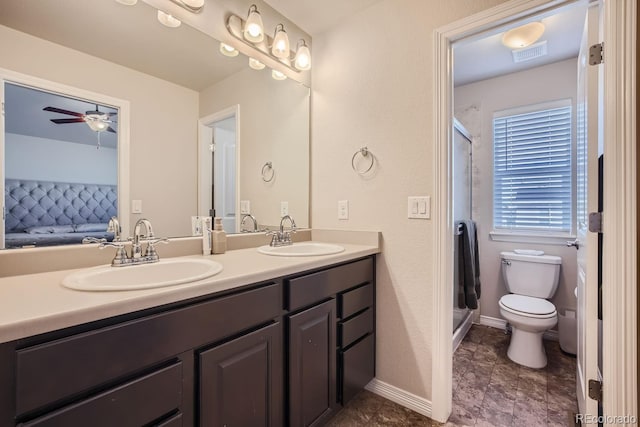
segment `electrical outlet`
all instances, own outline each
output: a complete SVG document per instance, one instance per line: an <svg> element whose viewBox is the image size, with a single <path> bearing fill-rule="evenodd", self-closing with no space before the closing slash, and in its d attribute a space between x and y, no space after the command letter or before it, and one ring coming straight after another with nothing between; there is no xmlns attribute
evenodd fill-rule
<svg viewBox="0 0 640 427"><path fill-rule="evenodd" d="M287 201L281 201L280 212L281 217L288 215L289 215L289 206Z"/></svg>
<svg viewBox="0 0 640 427"><path fill-rule="evenodd" d="M413 197L408 197L408 218L413 219L430 219L430 196L415 196Z"/></svg>
<svg viewBox="0 0 640 427"><path fill-rule="evenodd" d="M338 219L341 220L348 220L349 218L349 205L348 200L340 200L342 201L338 201Z"/></svg>
<svg viewBox="0 0 640 427"><path fill-rule="evenodd" d="M248 200L241 200L240 203L240 213L243 214L251 214L250 201Z"/></svg>
<svg viewBox="0 0 640 427"><path fill-rule="evenodd" d="M142 201L140 200L132 200L131 209L131 213L136 214L141 214L142 212Z"/></svg>

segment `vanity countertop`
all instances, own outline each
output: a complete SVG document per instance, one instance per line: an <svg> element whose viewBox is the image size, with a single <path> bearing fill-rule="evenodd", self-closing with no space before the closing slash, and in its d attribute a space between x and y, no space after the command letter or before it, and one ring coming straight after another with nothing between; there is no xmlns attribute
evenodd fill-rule
<svg viewBox="0 0 640 427"><path fill-rule="evenodd" d="M276 278L355 259L380 252L379 246L341 243L345 251L337 254L321 256L295 257L279 257L260 254L255 248L232 250L220 255L202 256L193 256L213 259L223 265L223 271L215 276L196 282L156 289L109 292L90 292L67 289L60 284L65 276L77 270L65 270L0 278L0 343L128 313L192 298L224 291Z"/></svg>

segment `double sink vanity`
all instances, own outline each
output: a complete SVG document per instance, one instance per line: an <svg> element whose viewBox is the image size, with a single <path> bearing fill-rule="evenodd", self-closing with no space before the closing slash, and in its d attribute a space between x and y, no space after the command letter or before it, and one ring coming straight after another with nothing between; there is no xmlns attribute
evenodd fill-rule
<svg viewBox="0 0 640 427"><path fill-rule="evenodd" d="M211 256L192 255L161 259L158 263L119 268L105 266L0 277L0 298L6 307L0 315L0 425L7 426L312 426L323 425L375 376L375 254L379 253L378 233L325 232L313 230L309 240L282 247L254 246Z"/></svg>

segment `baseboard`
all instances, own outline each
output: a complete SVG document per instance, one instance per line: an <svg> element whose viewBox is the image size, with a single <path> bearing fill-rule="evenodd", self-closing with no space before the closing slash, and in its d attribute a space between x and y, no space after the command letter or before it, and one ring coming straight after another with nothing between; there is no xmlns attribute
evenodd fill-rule
<svg viewBox="0 0 640 427"><path fill-rule="evenodd" d="M488 316L480 315L480 324L486 326L504 330L506 329L507 324L506 320L498 318ZM558 330L549 330L544 333L543 338L547 340L554 341L559 341Z"/></svg>
<svg viewBox="0 0 640 427"><path fill-rule="evenodd" d="M366 390L392 401L414 411L430 418L432 414L432 405L431 401L374 378L365 387Z"/></svg>

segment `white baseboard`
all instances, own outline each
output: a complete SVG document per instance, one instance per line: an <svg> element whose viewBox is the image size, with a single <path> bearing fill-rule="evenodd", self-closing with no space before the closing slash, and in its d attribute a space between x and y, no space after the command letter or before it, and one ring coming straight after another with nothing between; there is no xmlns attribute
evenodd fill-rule
<svg viewBox="0 0 640 427"><path fill-rule="evenodd" d="M432 413L432 405L431 401L374 378L365 387L365 389L405 407L430 418Z"/></svg>
<svg viewBox="0 0 640 427"><path fill-rule="evenodd" d="M482 325L504 330L506 329L507 322L503 319L488 316L480 315L480 324ZM555 341L559 341L558 330L549 330L544 333L543 338L547 340Z"/></svg>

